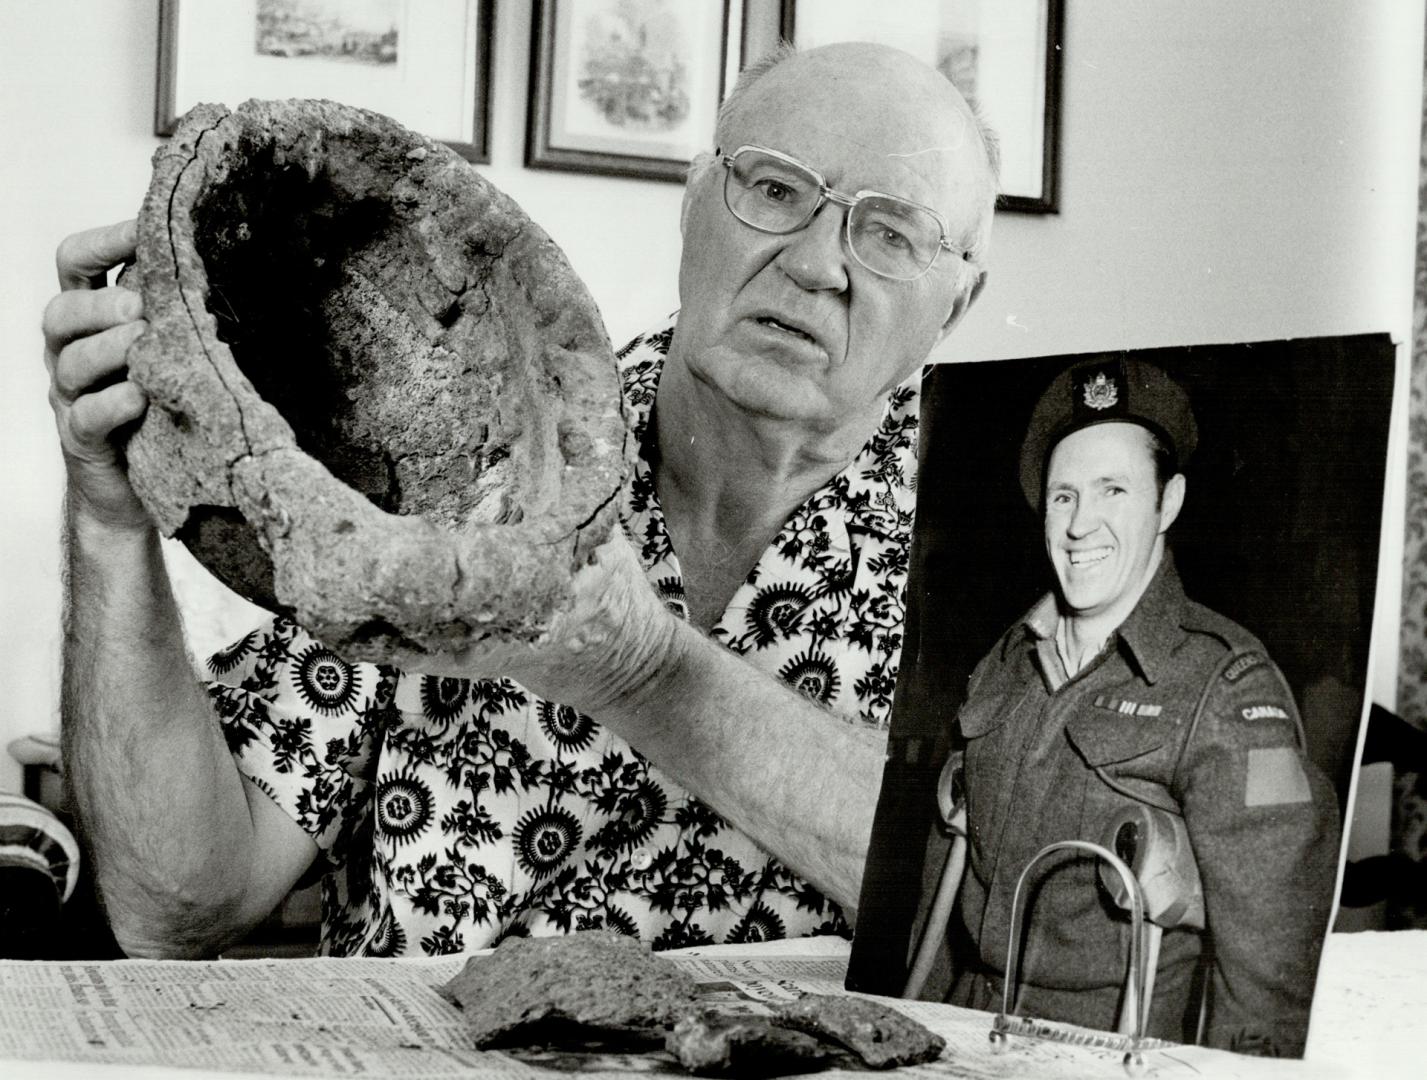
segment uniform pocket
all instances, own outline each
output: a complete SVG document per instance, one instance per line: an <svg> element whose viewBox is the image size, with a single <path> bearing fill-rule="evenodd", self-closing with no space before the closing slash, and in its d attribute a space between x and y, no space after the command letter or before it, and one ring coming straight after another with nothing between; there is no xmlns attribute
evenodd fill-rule
<svg viewBox="0 0 1427 1080"><path fill-rule="evenodd" d="M1002 693L973 698L963 705L958 715L958 723L962 736L968 740L977 739L1004 725L1016 711L1030 691L1027 687L1022 693Z"/></svg>
<svg viewBox="0 0 1427 1080"><path fill-rule="evenodd" d="M1161 748L1173 738L1178 726L1173 719L1161 716L1149 717L1123 715L1098 708L1084 708L1066 723L1066 733L1088 765L1095 767L1129 761L1151 753Z"/></svg>

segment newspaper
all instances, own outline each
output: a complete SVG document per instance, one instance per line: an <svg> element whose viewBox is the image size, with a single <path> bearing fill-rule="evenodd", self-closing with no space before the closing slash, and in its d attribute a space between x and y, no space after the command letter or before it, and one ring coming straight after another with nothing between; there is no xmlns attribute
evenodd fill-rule
<svg viewBox="0 0 1427 1080"><path fill-rule="evenodd" d="M283 1076L514 1077L559 1071L571 1077L636 1073L685 1075L665 1051L615 1054L575 1051L483 1052L472 1049L459 1010L434 990L459 970L465 957L431 960L340 959L75 963L0 962L0 1074L7 1059L171 1066ZM922 1077L1125 1077L1122 1053L1090 1045L1068 1045L1014 1038L1001 1053L992 1049L990 1014L939 1004L883 1001L896 1005L947 1039L947 1048L939 1061L898 1072ZM791 955L785 952L721 955L669 955L698 981L705 1004L726 1012L756 1012L804 993L842 993L846 957ZM1145 1077L1292 1077L1333 1075L1299 1062L1266 1061L1195 1048L1176 1047L1147 1053ZM834 1069L819 1076L855 1075Z"/></svg>

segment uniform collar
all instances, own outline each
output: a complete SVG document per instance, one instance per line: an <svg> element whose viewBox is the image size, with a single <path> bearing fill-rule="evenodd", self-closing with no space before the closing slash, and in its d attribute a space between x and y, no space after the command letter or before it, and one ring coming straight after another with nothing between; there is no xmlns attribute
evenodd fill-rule
<svg viewBox="0 0 1427 1080"><path fill-rule="evenodd" d="M1134 609L1115 634L1148 683L1154 684L1165 669L1172 651L1182 636L1182 623L1187 601L1170 549L1166 546L1157 571ZM1024 617L1022 623L1029 636L1037 642L1052 642L1060 613L1054 592L1046 594Z"/></svg>
<svg viewBox="0 0 1427 1080"><path fill-rule="evenodd" d="M1168 665L1172 651L1183 636L1182 626L1186 597L1170 551L1167 546L1155 575L1132 613L1119 628L1118 635L1149 684L1155 683Z"/></svg>

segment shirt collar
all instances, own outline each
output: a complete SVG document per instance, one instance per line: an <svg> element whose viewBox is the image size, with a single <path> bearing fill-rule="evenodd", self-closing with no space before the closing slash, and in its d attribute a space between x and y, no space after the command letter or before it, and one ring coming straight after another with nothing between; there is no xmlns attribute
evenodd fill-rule
<svg viewBox="0 0 1427 1080"><path fill-rule="evenodd" d="M1155 684L1168 663L1171 652L1182 636L1182 620L1187 600L1170 551L1166 546L1157 570L1135 608L1115 633L1148 683ZM1022 623L1029 636L1038 642L1052 642L1059 617L1056 595L1052 592L1044 595L1023 618Z"/></svg>
<svg viewBox="0 0 1427 1080"><path fill-rule="evenodd" d="M1053 637L1059 616L1059 611L1055 594L1047 592L1021 621L1031 635L1040 640L1046 640Z"/></svg>
<svg viewBox="0 0 1427 1080"><path fill-rule="evenodd" d="M829 483L832 488L842 494L849 528L858 528L889 540L910 537L914 517L916 498L917 454L921 380L926 368L915 372L889 394L878 429L848 466Z"/></svg>

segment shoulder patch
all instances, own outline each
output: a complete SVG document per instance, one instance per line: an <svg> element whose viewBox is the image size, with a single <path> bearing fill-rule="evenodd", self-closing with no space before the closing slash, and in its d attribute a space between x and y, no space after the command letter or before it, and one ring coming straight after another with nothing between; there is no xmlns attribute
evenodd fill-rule
<svg viewBox="0 0 1427 1080"><path fill-rule="evenodd" d="M1269 704L1257 704L1243 707L1240 713L1245 720L1252 721L1270 719L1277 719L1288 720L1292 719L1289 713L1279 705Z"/></svg>
<svg viewBox="0 0 1427 1080"><path fill-rule="evenodd" d="M1258 652L1252 652L1241 655L1224 668L1222 676L1225 681L1232 683L1236 682L1248 672L1266 662L1266 656Z"/></svg>
<svg viewBox="0 0 1427 1080"><path fill-rule="evenodd" d="M1312 802L1312 796L1309 781L1296 751L1289 747L1268 747L1248 750L1246 772L1245 807L1288 805Z"/></svg>

